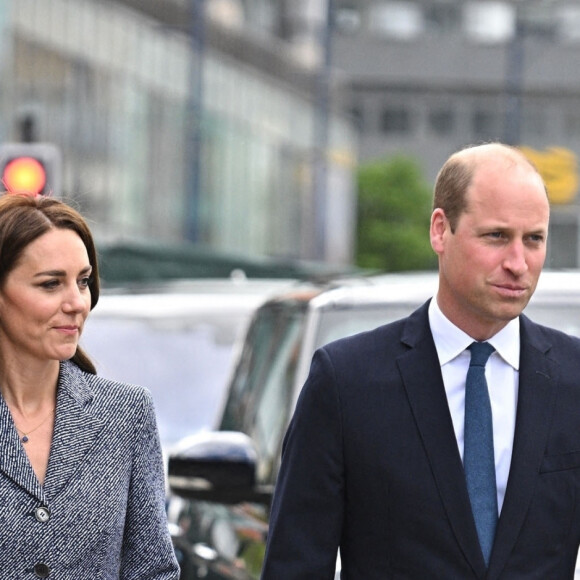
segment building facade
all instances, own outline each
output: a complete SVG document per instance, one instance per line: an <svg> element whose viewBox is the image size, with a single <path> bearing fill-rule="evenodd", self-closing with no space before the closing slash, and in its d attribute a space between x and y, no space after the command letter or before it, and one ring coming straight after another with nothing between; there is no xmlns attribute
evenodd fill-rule
<svg viewBox="0 0 580 580"><path fill-rule="evenodd" d="M146 238L167 241L188 240L221 250L246 254L323 260L346 264L352 260L355 196L353 173L356 161L356 136L349 116L328 106L328 82L320 63L307 62L276 35L257 34L236 11L235 3L212 0L50 0L1 0L0 5L0 82L0 142L38 141L54 143L61 149L63 161L62 195L77 204L90 219L97 237L105 240ZM254 7L267 24L267 4Z"/></svg>
<svg viewBox="0 0 580 580"><path fill-rule="evenodd" d="M580 137L580 6L573 0L231 0L0 0L0 141L49 141L63 150L63 195L78 201L101 238L150 238L166 241L190 240L220 250L347 263L352 260L356 216L355 163L402 154L418 158L429 182L450 153L467 144L501 140L523 147L547 180L552 208L548 263L552 267L580 267L580 204L578 197Z"/></svg>
<svg viewBox="0 0 580 580"><path fill-rule="evenodd" d="M390 1L380 0L335 0L333 61L342 77L348 79L349 89L344 107L350 111L360 130L359 155L361 161L403 154L415 157L420 161L429 180L434 180L437 170L452 152L465 145L498 140L522 147L539 168L547 182L552 208L548 263L552 267L578 267L580 263L580 208L578 196L578 162L580 150L580 5L574 1L554 0L505 1L475 0Z"/></svg>

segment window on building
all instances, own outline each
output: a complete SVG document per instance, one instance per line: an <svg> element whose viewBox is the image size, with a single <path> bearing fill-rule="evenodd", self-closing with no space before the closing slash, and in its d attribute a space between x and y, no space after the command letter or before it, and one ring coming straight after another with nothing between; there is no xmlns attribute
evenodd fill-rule
<svg viewBox="0 0 580 580"><path fill-rule="evenodd" d="M461 8L459 4L455 2L443 1L428 3L424 8L424 14L427 31L437 34L444 34L458 29L461 22Z"/></svg>
<svg viewBox="0 0 580 580"><path fill-rule="evenodd" d="M574 268L578 267L578 247L579 243L578 232L578 224L574 222L560 222L556 219L551 219L550 224L550 233L548 247L548 253L546 263L550 268Z"/></svg>
<svg viewBox="0 0 580 580"><path fill-rule="evenodd" d="M532 37L537 40L546 40L551 41L557 36L557 20L554 13L554 6L549 4L533 2L528 5L524 4L518 11L518 33L523 37Z"/></svg>
<svg viewBox="0 0 580 580"><path fill-rule="evenodd" d="M545 137L547 130L547 125L546 112L544 108L537 106L530 108L524 108L524 111L522 115L522 127L521 127L524 138L530 138Z"/></svg>
<svg viewBox="0 0 580 580"><path fill-rule="evenodd" d="M575 139L580 138L580 112L572 111L568 111L564 117L565 124L564 129L566 137Z"/></svg>
<svg viewBox="0 0 580 580"><path fill-rule="evenodd" d="M559 7L556 10L556 27L558 36L562 41L570 43L580 43L580 6L570 4Z"/></svg>
<svg viewBox="0 0 580 580"><path fill-rule="evenodd" d="M466 34L471 39L477 42L494 44L507 41L512 38L515 30L516 20L516 8L508 2L491 0L470 0L463 5L463 23Z"/></svg>
<svg viewBox="0 0 580 580"><path fill-rule="evenodd" d="M472 131L475 138L482 140L493 140L499 138L498 131L498 121L497 117L492 111L479 109L473 112L472 119Z"/></svg>
<svg viewBox="0 0 580 580"><path fill-rule="evenodd" d="M334 15L334 23L335 29L343 33L350 34L358 32L360 30L362 23L362 17L360 7L348 4L343 6L337 6Z"/></svg>
<svg viewBox="0 0 580 580"><path fill-rule="evenodd" d="M429 128L431 132L439 136L447 136L453 133L455 126L455 116L453 110L446 108L437 108L439 109L434 109L429 112L428 117Z"/></svg>
<svg viewBox="0 0 580 580"><path fill-rule="evenodd" d="M358 131L362 131L364 127L364 115L363 111L362 106L358 105L353 105L350 110L350 116L354 125Z"/></svg>
<svg viewBox="0 0 580 580"><path fill-rule="evenodd" d="M370 31L379 35L402 40L406 40L415 38L423 32L424 28L423 13L420 6L415 2L407 0L392 1L380 0L370 2L367 11L367 17L368 27Z"/></svg>
<svg viewBox="0 0 580 580"><path fill-rule="evenodd" d="M409 133L411 130L411 119L409 110L402 106L396 107L389 106L384 109L381 115L381 131L386 134L393 133Z"/></svg>

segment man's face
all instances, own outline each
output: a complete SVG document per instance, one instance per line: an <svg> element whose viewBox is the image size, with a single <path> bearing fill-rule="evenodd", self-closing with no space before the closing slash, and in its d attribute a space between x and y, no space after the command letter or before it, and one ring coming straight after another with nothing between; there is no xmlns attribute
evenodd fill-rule
<svg viewBox="0 0 580 580"><path fill-rule="evenodd" d="M476 339L485 341L521 313L533 294L545 259L549 216L549 205L541 178L529 166L496 159L496 163L488 162L478 165L467 193L467 209L459 218L453 234L443 211L439 208L433 212L431 228L432 245L439 257L440 280L437 301L444 314L457 326Z"/></svg>

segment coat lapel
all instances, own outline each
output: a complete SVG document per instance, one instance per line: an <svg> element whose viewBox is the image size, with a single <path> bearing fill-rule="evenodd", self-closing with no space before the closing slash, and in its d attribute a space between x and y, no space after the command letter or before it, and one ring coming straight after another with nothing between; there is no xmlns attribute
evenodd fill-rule
<svg viewBox="0 0 580 580"><path fill-rule="evenodd" d="M29 493L32 496L38 499L41 503L45 503L44 493L43 489L34 472L15 428L11 413L4 399L0 395L0 471Z"/></svg>
<svg viewBox="0 0 580 580"><path fill-rule="evenodd" d="M69 480L81 467L87 455L98 440L98 436L104 426L104 422L92 413L90 407L93 397L93 393L82 372L73 363L63 362L61 366L57 399L57 409L52 447L45 483L45 489L51 500L57 496Z"/></svg>
<svg viewBox="0 0 580 580"><path fill-rule="evenodd" d="M517 414L511 465L502 512L499 521L488 576L489 580L498 578L514 546L524 521L535 487L549 431L549 421L555 401L556 385L558 380L559 368L558 364L547 356L551 346L540 334L526 317L521 316L521 347Z"/></svg>
<svg viewBox="0 0 580 580"><path fill-rule="evenodd" d="M428 325L427 304L409 317L402 340L410 349L397 360L415 420L445 509L457 541L477 578L484 578L486 569L480 548L467 491L463 469L443 383L440 366L432 336Z"/></svg>

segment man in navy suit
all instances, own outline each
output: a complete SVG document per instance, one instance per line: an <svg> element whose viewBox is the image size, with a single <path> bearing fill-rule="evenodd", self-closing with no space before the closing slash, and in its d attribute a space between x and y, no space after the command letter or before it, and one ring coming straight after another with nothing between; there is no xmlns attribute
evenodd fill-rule
<svg viewBox="0 0 580 580"><path fill-rule="evenodd" d="M464 149L451 156L437 176L430 230L431 244L439 259L438 295L405 319L326 346L317 351L285 439L281 468L273 501L269 536L262 580L332 580L339 549L344 580L418 580L503 579L572 580L580 539L580 340L531 322L522 312L534 292L545 259L550 211L545 186L538 172L517 149L494 143ZM473 496L464 467L467 439L466 380L473 342L488 342L492 353L482 369L490 418L491 476L477 488L493 485L492 534L487 548L479 524L480 501ZM476 471L484 463L469 443ZM485 437L478 432L469 439L481 442Z"/></svg>

